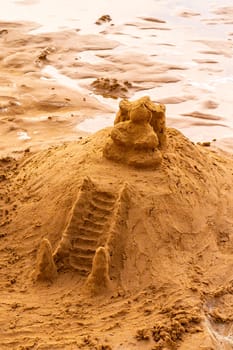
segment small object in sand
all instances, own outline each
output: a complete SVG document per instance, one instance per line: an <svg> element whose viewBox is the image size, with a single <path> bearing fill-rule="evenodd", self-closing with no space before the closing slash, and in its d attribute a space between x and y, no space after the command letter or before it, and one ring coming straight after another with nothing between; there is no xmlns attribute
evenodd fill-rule
<svg viewBox="0 0 233 350"><path fill-rule="evenodd" d="M208 141L204 142L203 141L202 146L206 147L210 147L211 143L212 142L206 142Z"/></svg>
<svg viewBox="0 0 233 350"><path fill-rule="evenodd" d="M42 50L35 61L35 64L39 66L40 66L42 62L48 62L48 55L54 52L55 51L55 47L46 47L46 48Z"/></svg>
<svg viewBox="0 0 233 350"><path fill-rule="evenodd" d="M123 81L121 82L114 78L98 78L92 82L91 86L96 94L99 94L105 97L116 98L120 97L124 98L128 96L128 90L133 87L131 83L127 81Z"/></svg>
<svg viewBox="0 0 233 350"><path fill-rule="evenodd" d="M40 55L38 57L39 60L47 60L47 56L53 52L55 51L55 47L46 47L45 49L41 51Z"/></svg>
<svg viewBox="0 0 233 350"><path fill-rule="evenodd" d="M97 248L95 255L93 259L92 270L86 281L85 285L89 292L94 295L102 294L103 293L109 291L110 287L109 268L109 256L108 252L106 248L101 246L101 247Z"/></svg>
<svg viewBox="0 0 233 350"><path fill-rule="evenodd" d="M197 144L204 147L210 147L211 143L212 142L207 141L205 142L198 142Z"/></svg>
<svg viewBox="0 0 233 350"><path fill-rule="evenodd" d="M102 15L102 16L98 18L98 19L95 23L95 24L100 25L104 23L110 22L112 21L112 17L111 19L110 15Z"/></svg>
<svg viewBox="0 0 233 350"><path fill-rule="evenodd" d="M37 281L52 281L57 275L57 269L54 262L52 254L52 248L50 243L49 240L44 238L41 242L37 257L36 267L34 272L33 275L33 279Z"/></svg>
<svg viewBox="0 0 233 350"><path fill-rule="evenodd" d="M162 155L159 148L163 148L166 144L165 111L162 105L156 106L150 101L149 97L143 97L136 101L132 102L125 100L120 102L120 110L116 116L115 125L106 143L102 154L107 158L121 163L125 163L132 166L142 168L154 168L159 166L162 161Z"/></svg>

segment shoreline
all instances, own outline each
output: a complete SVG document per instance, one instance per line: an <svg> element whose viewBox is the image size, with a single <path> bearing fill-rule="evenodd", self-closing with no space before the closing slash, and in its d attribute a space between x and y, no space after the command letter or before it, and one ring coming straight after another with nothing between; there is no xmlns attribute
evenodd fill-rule
<svg viewBox="0 0 233 350"><path fill-rule="evenodd" d="M0 45L2 49L0 65L1 77L0 100L0 111L1 135L0 153L5 154L11 149L20 149L42 145L60 142L73 139L111 124L120 99L125 97L134 99L144 95L149 95L153 101L166 103L167 108L168 126L176 127L195 142L201 142L217 140L216 145L233 152L232 100L230 92L233 86L232 57L232 33L228 30L232 15L229 7L212 7L212 17L190 9L173 15L173 21L168 17L142 17L123 23L114 23L114 20L100 25L94 23L96 34L86 34L74 29L64 29L57 32L30 34L39 25L35 23L1 22ZM200 28L206 28L208 34L204 36ZM217 38L218 27L224 30L225 35L220 31ZM88 120L95 119L93 125ZM80 122L82 130L77 130Z"/></svg>

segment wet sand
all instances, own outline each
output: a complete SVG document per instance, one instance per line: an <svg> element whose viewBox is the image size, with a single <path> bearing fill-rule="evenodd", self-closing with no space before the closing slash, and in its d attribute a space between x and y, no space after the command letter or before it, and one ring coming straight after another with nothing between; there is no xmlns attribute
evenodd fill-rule
<svg viewBox="0 0 233 350"><path fill-rule="evenodd" d="M220 349L228 350L232 348L232 230L233 226L232 177L233 127L232 96L233 74L232 66L233 14L232 7L212 0L204 9L200 0L191 7L172 1L144 1L144 9L137 1L133 9L127 7L122 15L117 1L107 12L106 1L101 1L99 9L87 10L91 0L78 12L74 5L53 14L54 2L31 0L27 1L10 1L5 6L0 25L0 251L0 287L2 294L0 318L0 349L73 350L79 349L100 350ZM125 98L132 100L148 94L153 102L166 104L168 147L161 151L162 163L158 169L135 169L103 157L103 149L110 135L120 99ZM102 266L106 280L99 296L90 295L94 280L76 272L85 259L82 255L77 267L77 256L71 256L69 267L58 266L57 277L52 281L33 281L39 248L47 245L47 262L50 252L54 253L68 231L70 244L77 239L75 228L80 217L85 227L85 254L90 258L93 254L93 234L99 235L100 226L105 228L101 234L108 239L109 255L97 256L96 261L110 261L109 270ZM118 239L110 241L113 231ZM180 130L184 135L170 127Z"/></svg>
<svg viewBox="0 0 233 350"><path fill-rule="evenodd" d="M125 23L115 8L110 12L111 20L98 25L91 21L94 14L88 18L86 28L77 28L70 18L67 29L61 28L57 32L44 33L47 27L33 23L1 22L0 42L1 46L1 82L0 105L1 139L0 150L2 155L30 147L34 149L65 140L70 140L111 124L114 118L114 112L119 101L118 97L136 98L148 94L154 101L167 103L168 125L176 127L195 142L217 140L216 145L220 145L227 150L232 151L231 141L232 137L232 88L233 80L232 63L232 32L231 28L232 15L231 8L213 5L199 13L193 9L183 9L176 6L167 17L161 3L156 16L150 15L158 9L154 6L149 9L150 16L130 17L126 8L126 13L129 18ZM38 2L24 2L16 5L31 12ZM48 25L54 23L46 19ZM94 118L95 122L87 121Z"/></svg>

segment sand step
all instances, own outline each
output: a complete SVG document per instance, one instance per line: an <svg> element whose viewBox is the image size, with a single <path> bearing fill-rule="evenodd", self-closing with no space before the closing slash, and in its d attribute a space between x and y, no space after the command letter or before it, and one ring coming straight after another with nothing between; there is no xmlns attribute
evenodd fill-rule
<svg viewBox="0 0 233 350"><path fill-rule="evenodd" d="M69 258L70 264L73 268L78 268L82 270L91 271L92 266L93 256L81 256L74 254L71 253Z"/></svg>
<svg viewBox="0 0 233 350"><path fill-rule="evenodd" d="M98 206L105 208L110 208L114 206L115 200L106 200L105 198L97 197L92 197L92 203L97 206Z"/></svg>
<svg viewBox="0 0 233 350"><path fill-rule="evenodd" d="M113 200L114 202L115 198L115 194L114 194L110 192L104 191L100 191L96 190L98 191L93 192L93 198L101 198L107 201L109 200L109 201Z"/></svg>
<svg viewBox="0 0 233 350"><path fill-rule="evenodd" d="M105 215L106 216L100 215L97 214L99 213L87 212L86 217L85 215L85 219L86 219L94 223L95 223L99 224L98 223L102 224L100 223L105 223L108 219L109 218Z"/></svg>
<svg viewBox="0 0 233 350"><path fill-rule="evenodd" d="M96 209L96 211L91 211L91 210L87 212L86 217L88 219L92 221L96 221L99 222L103 221L107 221L108 219L107 214L108 216L110 211L106 214L105 212L104 214L100 212Z"/></svg>
<svg viewBox="0 0 233 350"><path fill-rule="evenodd" d="M84 237L79 236L75 241L73 244L78 247L82 248L83 249L88 248L86 249L91 248L96 248L97 242L97 240L95 239L91 239Z"/></svg>
<svg viewBox="0 0 233 350"><path fill-rule="evenodd" d="M108 197L104 195L105 196L101 196L99 195L93 194L92 199L92 201L93 203L98 205L99 204L105 206L110 206L110 207L114 205L116 199L114 198L116 197Z"/></svg>
<svg viewBox="0 0 233 350"><path fill-rule="evenodd" d="M94 229L83 226L81 226L77 232L76 238L83 237L81 238L97 239L103 234L103 230L101 229Z"/></svg>
<svg viewBox="0 0 233 350"><path fill-rule="evenodd" d="M80 274L80 275L85 276L89 275L90 271L91 271L90 268L84 267L85 266L81 267L79 265L75 265L73 262L69 264Z"/></svg>
<svg viewBox="0 0 233 350"><path fill-rule="evenodd" d="M105 225L105 222L99 222L97 223L86 218L83 221L83 223L81 227L85 229L86 228L88 228L94 230L96 229L99 230L103 229Z"/></svg>
<svg viewBox="0 0 233 350"><path fill-rule="evenodd" d="M89 248L83 248L75 245L72 250L72 254L74 254L80 257L86 258L93 257L95 253L96 249L94 248L95 249Z"/></svg>
<svg viewBox="0 0 233 350"><path fill-rule="evenodd" d="M89 210L92 212L98 212L99 216L100 214L105 215L109 215L109 212L113 210L114 204L113 205L100 203L94 203L92 200L90 203Z"/></svg>

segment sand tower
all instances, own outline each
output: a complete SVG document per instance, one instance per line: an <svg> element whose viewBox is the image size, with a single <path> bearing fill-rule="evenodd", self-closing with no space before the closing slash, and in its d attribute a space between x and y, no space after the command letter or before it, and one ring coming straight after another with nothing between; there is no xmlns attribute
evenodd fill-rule
<svg viewBox="0 0 233 350"><path fill-rule="evenodd" d="M156 168L161 164L162 160L161 150L166 147L165 107L164 105L156 105L151 101L149 97L144 97L132 102L125 100L121 101L119 105L119 109L114 123L115 125L110 134L110 136L105 145L103 152L104 156L109 159L132 166L140 168Z"/></svg>

